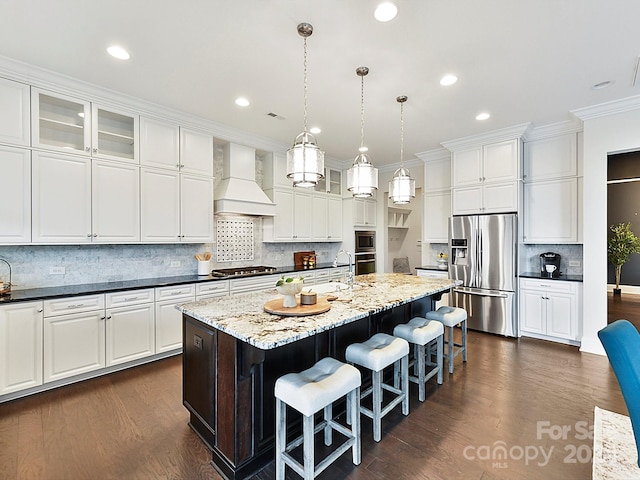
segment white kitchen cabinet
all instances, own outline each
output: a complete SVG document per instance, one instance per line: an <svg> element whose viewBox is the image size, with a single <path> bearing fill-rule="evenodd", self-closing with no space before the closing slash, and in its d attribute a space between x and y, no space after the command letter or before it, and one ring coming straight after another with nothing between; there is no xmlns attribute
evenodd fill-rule
<svg viewBox="0 0 640 480"><path fill-rule="evenodd" d="M213 177L213 172L214 141L213 136L186 128L180 127L180 172Z"/></svg>
<svg viewBox="0 0 640 480"><path fill-rule="evenodd" d="M212 298L220 297L229 295L229 280L217 280L219 281L205 282L201 282L196 284L196 301L205 299Z"/></svg>
<svg viewBox="0 0 640 480"><path fill-rule="evenodd" d="M236 295L251 292L273 289L275 290L277 281L281 279L282 275L280 274L273 274L271 275L262 275L245 278L233 278L229 280L229 285L230 295ZM284 276L294 276L294 273L288 273Z"/></svg>
<svg viewBox="0 0 640 480"><path fill-rule="evenodd" d="M312 201L312 240L319 242L329 242L342 241L342 198L324 194L313 194Z"/></svg>
<svg viewBox="0 0 640 480"><path fill-rule="evenodd" d="M91 210L91 158L44 152L32 151L32 243L90 243L92 239Z"/></svg>
<svg viewBox="0 0 640 480"><path fill-rule="evenodd" d="M92 103L92 129L92 148L91 153L93 157L138 163L139 116L131 113L98 105Z"/></svg>
<svg viewBox="0 0 640 480"><path fill-rule="evenodd" d="M92 159L92 193L91 197L92 219L92 242L97 243L132 243L140 240L140 191L139 182L140 168L136 165Z"/></svg>
<svg viewBox="0 0 640 480"><path fill-rule="evenodd" d="M161 169L142 167L141 172L141 241L146 242L165 242L169 243L186 242L213 242L213 178L188 175Z"/></svg>
<svg viewBox="0 0 640 480"><path fill-rule="evenodd" d="M0 78L0 143L4 143L13 145L26 146L30 146L30 89L29 85L24 84L2 78Z"/></svg>
<svg viewBox="0 0 640 480"><path fill-rule="evenodd" d="M45 383L54 381L97 370L105 367L105 326L104 295L93 295L85 297L74 297L44 302L45 311L43 341L43 362L44 370L43 379ZM54 312L66 311L79 313L56 314L50 315Z"/></svg>
<svg viewBox="0 0 640 480"><path fill-rule="evenodd" d="M140 118L140 164L145 165L168 169L176 171L180 171L180 140L179 125L162 120L149 118L142 116Z"/></svg>
<svg viewBox="0 0 640 480"><path fill-rule="evenodd" d="M448 243L448 228L449 218L452 212L451 201L451 191L438 193L429 193L424 196L424 204L423 241L434 243Z"/></svg>
<svg viewBox="0 0 640 480"><path fill-rule="evenodd" d="M579 342L580 335L582 291L582 284L578 282L570 282L558 280L526 279L521 277L520 282L519 302L520 330L523 335L552 340L575 345Z"/></svg>
<svg viewBox="0 0 640 480"><path fill-rule="evenodd" d="M524 184L523 242L528 243L549 243L553 244L578 243L578 178L565 178L563 179L543 181Z"/></svg>
<svg viewBox="0 0 640 480"><path fill-rule="evenodd" d="M90 128L91 108L90 102L59 94L33 88L31 104L32 136L32 147L51 149L68 152L82 153L87 155L91 154L91 132Z"/></svg>
<svg viewBox="0 0 640 480"><path fill-rule="evenodd" d="M547 138L524 143L524 173L523 178L525 182L555 179L563 177L578 176L577 137L576 132Z"/></svg>
<svg viewBox="0 0 640 480"><path fill-rule="evenodd" d="M105 297L106 310L105 335L106 347L105 351L107 367L124 363L149 356L155 354L154 289L145 289L107 293Z"/></svg>
<svg viewBox="0 0 640 480"><path fill-rule="evenodd" d="M0 202L0 244L27 243L31 242L31 151L26 149L0 145L0 169L2 173L0 177L0 191L3 195L5 201Z"/></svg>
<svg viewBox="0 0 640 480"><path fill-rule="evenodd" d="M452 159L452 184L454 188L466 186L493 183L513 182L519 180L521 156L520 151L520 139L515 139L454 151Z"/></svg>
<svg viewBox="0 0 640 480"><path fill-rule="evenodd" d="M339 170L325 167L324 171L325 177L319 180L317 184L314 188L315 192L342 196L342 172Z"/></svg>
<svg viewBox="0 0 640 480"><path fill-rule="evenodd" d="M18 302L0 306L0 395L6 394L42 385L43 381L43 301L32 301L30 302Z"/></svg>
<svg viewBox="0 0 640 480"><path fill-rule="evenodd" d="M451 188L451 158L444 158L425 162L425 181L424 183L426 192L430 192L448 190Z"/></svg>
<svg viewBox="0 0 640 480"><path fill-rule="evenodd" d="M52 153L33 151L32 198L32 243L127 243L139 241L139 167L130 164Z"/></svg>
<svg viewBox="0 0 640 480"><path fill-rule="evenodd" d="M369 199L353 198L354 218L354 226L358 226L375 227L377 222L377 201Z"/></svg>
<svg viewBox="0 0 640 480"><path fill-rule="evenodd" d="M264 178L263 176L264 188L266 190L279 187L283 187L292 188L292 180L286 177L286 155L274 152L270 152L262 155Z"/></svg>
<svg viewBox="0 0 640 480"><path fill-rule="evenodd" d="M182 348L182 313L174 307L178 304L195 301L195 294L196 288L194 284L160 287L155 288L155 352L159 353Z"/></svg>
<svg viewBox="0 0 640 480"><path fill-rule="evenodd" d="M290 242L311 241L312 237L312 224L315 220L312 211L313 205L311 192L304 189L296 188L289 189L279 189L267 190L266 193L276 206L276 213L274 217L268 217L263 220L264 240L270 242Z"/></svg>
<svg viewBox="0 0 640 480"><path fill-rule="evenodd" d="M457 188L452 189L452 211L453 215L484 213L493 213L518 212L519 189L520 185L518 181L515 182L483 185L473 187Z"/></svg>

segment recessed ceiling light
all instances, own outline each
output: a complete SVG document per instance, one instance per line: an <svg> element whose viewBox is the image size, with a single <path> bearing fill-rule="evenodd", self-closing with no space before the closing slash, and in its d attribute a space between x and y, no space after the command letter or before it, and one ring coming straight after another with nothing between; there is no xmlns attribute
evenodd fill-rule
<svg viewBox="0 0 640 480"><path fill-rule="evenodd" d="M452 85L456 83L458 79L456 75L451 74L447 74L441 78L440 83L443 86L448 86Z"/></svg>
<svg viewBox="0 0 640 480"><path fill-rule="evenodd" d="M317 127L311 127L309 131L313 134L318 134L322 132L321 128Z"/></svg>
<svg viewBox="0 0 640 480"><path fill-rule="evenodd" d="M250 105L250 101L247 98L243 97L239 97L235 100L235 104L242 107L246 107Z"/></svg>
<svg viewBox="0 0 640 480"><path fill-rule="evenodd" d="M123 48L119 46L114 45L107 48L107 52L112 56L118 59L125 60L129 59L130 57L129 53Z"/></svg>
<svg viewBox="0 0 640 480"><path fill-rule="evenodd" d="M475 118L480 121L486 120L490 118L490 114L485 112L478 114Z"/></svg>
<svg viewBox="0 0 640 480"><path fill-rule="evenodd" d="M387 22L395 18L397 14L398 10L397 6L391 2L383 2L377 6L374 12L374 17L380 22Z"/></svg>
<svg viewBox="0 0 640 480"><path fill-rule="evenodd" d="M615 82L612 81L604 81L593 85L591 88L594 90L604 89L608 87Z"/></svg>

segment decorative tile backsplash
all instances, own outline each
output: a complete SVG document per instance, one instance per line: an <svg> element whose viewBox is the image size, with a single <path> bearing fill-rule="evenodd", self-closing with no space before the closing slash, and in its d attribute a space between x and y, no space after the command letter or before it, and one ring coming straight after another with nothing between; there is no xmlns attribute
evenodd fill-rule
<svg viewBox="0 0 640 480"><path fill-rule="evenodd" d="M254 260L254 221L250 218L237 218L219 217L216 223L216 262L243 261L247 261Z"/></svg>

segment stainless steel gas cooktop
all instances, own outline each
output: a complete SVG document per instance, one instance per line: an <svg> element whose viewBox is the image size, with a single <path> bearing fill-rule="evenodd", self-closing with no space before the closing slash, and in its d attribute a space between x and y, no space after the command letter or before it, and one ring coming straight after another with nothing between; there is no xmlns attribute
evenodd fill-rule
<svg viewBox="0 0 640 480"><path fill-rule="evenodd" d="M247 267L240 267L212 270L212 276L217 277L229 277L250 275L265 274L274 273L278 270L276 267L262 266L251 266Z"/></svg>

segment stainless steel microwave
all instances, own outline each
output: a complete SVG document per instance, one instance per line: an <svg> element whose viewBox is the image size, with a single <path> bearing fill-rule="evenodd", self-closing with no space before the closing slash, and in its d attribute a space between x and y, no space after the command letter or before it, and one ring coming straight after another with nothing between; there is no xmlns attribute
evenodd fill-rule
<svg viewBox="0 0 640 480"><path fill-rule="evenodd" d="M375 239L375 231L355 231L355 253L372 252L376 252Z"/></svg>

